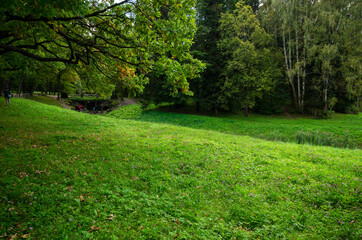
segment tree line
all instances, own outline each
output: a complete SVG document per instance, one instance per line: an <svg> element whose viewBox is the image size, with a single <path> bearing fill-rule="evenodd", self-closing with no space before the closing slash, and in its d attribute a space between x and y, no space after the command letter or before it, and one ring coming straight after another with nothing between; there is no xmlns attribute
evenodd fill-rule
<svg viewBox="0 0 362 240"><path fill-rule="evenodd" d="M252 0L246 1L224 0L198 0L196 5L197 13L196 20L198 28L192 48L194 57L202 60L207 66L199 78L190 80L190 89L194 93L192 97L198 110L217 112L222 110L245 111L246 116L251 108L260 113L273 114L285 111L308 114L324 117L331 111L350 113L360 112L361 82L361 3L353 0L320 1L310 0ZM163 93L148 92L148 97L156 99L161 97L170 98ZM171 98L175 102L181 104L187 100L186 95ZM157 86L157 79L152 83Z"/></svg>
<svg viewBox="0 0 362 240"><path fill-rule="evenodd" d="M138 96L146 102L173 102L177 107L192 101L198 111L212 112L229 111L244 111L247 116L250 110L265 114L276 114L284 111L308 114L324 117L331 111L354 113L360 112L361 82L361 3L353 0L248 0L244 1L228 0L205 0L189 1L179 0L105 1L101 2L73 0L72 8L66 0L6 1L0 8L1 17L0 36L0 76L4 85L10 85L12 90L29 92L36 91L64 93L81 92L90 92L109 97Z"/></svg>

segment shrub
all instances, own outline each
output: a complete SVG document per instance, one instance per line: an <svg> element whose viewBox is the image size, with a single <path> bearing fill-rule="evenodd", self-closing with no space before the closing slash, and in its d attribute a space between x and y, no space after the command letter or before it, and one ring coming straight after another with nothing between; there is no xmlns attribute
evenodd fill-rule
<svg viewBox="0 0 362 240"><path fill-rule="evenodd" d="M346 113L349 114L358 114L360 109L358 109L358 107L354 105L349 105L351 106L346 107Z"/></svg>
<svg viewBox="0 0 362 240"><path fill-rule="evenodd" d="M106 116L114 118L123 119L131 119L135 120L140 119L140 118L142 114L142 110L141 106L137 105L128 105L119 108L107 114L106 115Z"/></svg>
<svg viewBox="0 0 362 240"><path fill-rule="evenodd" d="M296 141L298 144L302 144L306 143L316 145L324 146L345 147L353 147L353 142L350 136L347 132L343 135L339 136L334 135L334 134L322 131L311 131L307 130L307 131L300 130L293 135L292 139Z"/></svg>

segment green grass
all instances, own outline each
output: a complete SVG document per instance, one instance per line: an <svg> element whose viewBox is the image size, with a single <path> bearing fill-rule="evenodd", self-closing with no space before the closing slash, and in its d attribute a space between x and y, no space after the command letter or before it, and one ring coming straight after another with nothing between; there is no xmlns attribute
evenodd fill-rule
<svg viewBox="0 0 362 240"><path fill-rule="evenodd" d="M115 119L102 116L90 115L46 105L23 99L14 99L12 107L4 107L5 101L1 98L0 105L0 224L0 236L27 237L31 239L277 239L358 239L362 235L361 220L361 169L362 157L361 150L344 149L265 141L251 137L156 123Z"/></svg>
<svg viewBox="0 0 362 240"><path fill-rule="evenodd" d="M150 122L163 123L200 129L217 131L231 134L246 135L267 140L278 141L302 143L324 146L331 146L345 148L362 148L362 114L356 115L337 114L332 119L324 120L301 118L292 119L285 117L280 117L253 115L247 118L239 115L219 115L219 117L211 117L156 111L147 111L142 115L141 120Z"/></svg>
<svg viewBox="0 0 362 240"><path fill-rule="evenodd" d="M140 119L142 115L142 107L138 105L132 104L133 105L128 105L120 107L117 109L106 114L107 117L110 117L120 119L134 119L132 120Z"/></svg>
<svg viewBox="0 0 362 240"><path fill-rule="evenodd" d="M63 108L63 106L55 99L51 97L45 96L32 96L30 97L29 98L29 99L34 101L49 105L55 106Z"/></svg>

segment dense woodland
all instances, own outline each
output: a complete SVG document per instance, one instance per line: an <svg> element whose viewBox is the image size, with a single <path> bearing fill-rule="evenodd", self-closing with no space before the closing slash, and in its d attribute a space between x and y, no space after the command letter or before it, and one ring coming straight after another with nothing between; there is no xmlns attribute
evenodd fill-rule
<svg viewBox="0 0 362 240"><path fill-rule="evenodd" d="M361 14L362 6L359 1L351 0L290 0L252 0L246 1L224 0L200 0L194 1L172 0L113 1L47 0L32 1L28 0L15 1L5 0L0 7L0 77L3 89L7 87L14 92L38 92L58 94L95 93L102 97L138 97L146 103L172 102L177 106L192 104L199 112L244 111L246 116L250 110L264 114L278 114L286 111L325 117L331 112L359 113L360 109L362 64L361 59Z"/></svg>

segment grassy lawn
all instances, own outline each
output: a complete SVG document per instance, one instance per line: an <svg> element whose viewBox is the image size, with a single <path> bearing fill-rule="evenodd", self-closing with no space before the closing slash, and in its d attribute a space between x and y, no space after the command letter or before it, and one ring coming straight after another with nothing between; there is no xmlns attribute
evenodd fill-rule
<svg viewBox="0 0 362 240"><path fill-rule="evenodd" d="M59 102L59 101L51 97L47 96L38 96L34 95L34 96L29 97L29 99L37 102L43 103L49 105L55 106L63 108L63 107Z"/></svg>
<svg viewBox="0 0 362 240"><path fill-rule="evenodd" d="M325 120L302 118L291 119L286 117L280 116L276 117L270 116L252 115L248 118L238 115L218 115L218 117L210 117L158 111L145 111L140 120L158 123L164 123L192 128L210 130L232 134L245 135L268 140L290 142L303 143L315 145L340 147L345 148L362 148L362 114L356 115L337 114L331 119Z"/></svg>
<svg viewBox="0 0 362 240"><path fill-rule="evenodd" d="M158 123L117 119L80 113L23 99L13 99L12 107L6 107L3 97L0 101L0 234L3 238L54 239L268 239L359 239L362 234L361 219L361 150L326 147L267 141L243 135L257 130L264 122L261 117L253 117L249 120L220 118L212 122L211 118L153 113L143 116L146 121L160 121ZM360 121L358 116L327 120L314 125L314 120L298 119L280 127L281 123L290 120L276 120L274 126L283 135L294 131L302 126L310 126L311 131L320 128L337 136L347 130L351 136L357 135L356 142L360 144L359 128L353 124ZM273 119L265 118L265 129L272 129ZM173 125L178 117L182 119L178 125L186 125L190 128ZM253 128L244 133L240 128ZM232 121L239 126L232 129ZM166 115L175 120L168 122Z"/></svg>

